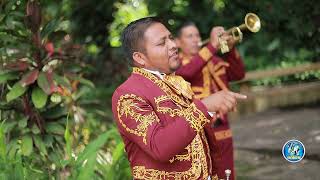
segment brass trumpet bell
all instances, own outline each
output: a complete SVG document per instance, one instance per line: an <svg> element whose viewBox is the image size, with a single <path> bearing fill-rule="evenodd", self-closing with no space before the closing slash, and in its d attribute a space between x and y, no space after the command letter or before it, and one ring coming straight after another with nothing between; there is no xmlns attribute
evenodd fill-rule
<svg viewBox="0 0 320 180"><path fill-rule="evenodd" d="M258 32L259 31L261 27L261 23L259 18L256 14L252 13L248 13L247 15L246 13L245 20L245 24L248 30L254 33Z"/></svg>
<svg viewBox="0 0 320 180"><path fill-rule="evenodd" d="M244 24L239 25L241 26L235 27L234 27L226 31L227 34L231 34L235 40L241 42L243 38L243 36L242 32L248 30L251 32L255 33L259 31L261 27L261 23L259 18L256 14L252 13L247 13L244 20Z"/></svg>

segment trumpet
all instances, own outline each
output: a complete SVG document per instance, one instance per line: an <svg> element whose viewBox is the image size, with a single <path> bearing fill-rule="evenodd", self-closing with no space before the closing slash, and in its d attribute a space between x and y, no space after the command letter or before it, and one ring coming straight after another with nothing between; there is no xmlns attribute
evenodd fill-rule
<svg viewBox="0 0 320 180"><path fill-rule="evenodd" d="M255 33L259 31L261 27L261 22L259 18L256 14L252 13L247 13L244 19L244 23L238 26L228 29L225 33L232 36L237 43L238 43L242 42L243 38L243 31L247 31L248 30L253 33ZM221 48L221 52L224 53L229 52L229 49L226 41L222 41L219 37L219 40ZM199 46L202 46L208 43L210 39L209 38L199 43Z"/></svg>

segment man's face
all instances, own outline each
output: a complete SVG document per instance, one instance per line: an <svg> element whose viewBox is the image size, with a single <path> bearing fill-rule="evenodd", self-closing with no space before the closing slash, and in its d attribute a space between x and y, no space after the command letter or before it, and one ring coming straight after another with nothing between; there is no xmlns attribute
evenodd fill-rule
<svg viewBox="0 0 320 180"><path fill-rule="evenodd" d="M177 43L183 54L187 55L188 56L193 56L197 54L200 49L199 44L201 42L201 38L198 30L196 26L190 25L191 26L184 27L181 31L180 37L177 38Z"/></svg>
<svg viewBox="0 0 320 180"><path fill-rule="evenodd" d="M175 42L172 35L169 31L163 24L159 23L154 23L145 31L144 36L145 57L146 57L144 61L145 63L144 67L150 70L155 70L159 71L163 73L169 74L175 71L180 67L181 63L178 57L178 50Z"/></svg>

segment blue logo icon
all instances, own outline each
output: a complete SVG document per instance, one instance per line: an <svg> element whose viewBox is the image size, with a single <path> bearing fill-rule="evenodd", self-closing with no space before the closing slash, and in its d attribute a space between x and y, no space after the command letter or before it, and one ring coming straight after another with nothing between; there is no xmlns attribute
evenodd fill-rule
<svg viewBox="0 0 320 180"><path fill-rule="evenodd" d="M288 140L284 145L282 149L282 153L285 159L290 162L295 163L300 161L304 158L305 154L305 148L302 142L301 142L297 140Z"/></svg>

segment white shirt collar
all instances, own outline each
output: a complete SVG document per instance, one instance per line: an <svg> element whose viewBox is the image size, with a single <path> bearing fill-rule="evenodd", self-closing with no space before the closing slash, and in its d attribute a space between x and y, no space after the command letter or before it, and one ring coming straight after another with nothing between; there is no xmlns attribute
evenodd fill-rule
<svg viewBox="0 0 320 180"><path fill-rule="evenodd" d="M157 76L158 76L162 81L165 75L167 75L165 73L161 73L158 71L149 70L144 68L143 69Z"/></svg>

